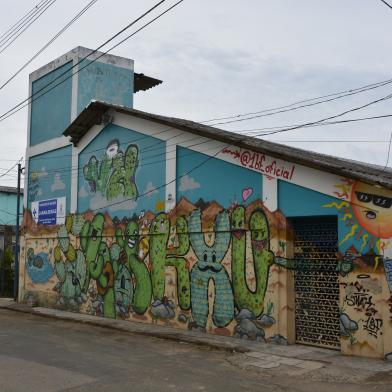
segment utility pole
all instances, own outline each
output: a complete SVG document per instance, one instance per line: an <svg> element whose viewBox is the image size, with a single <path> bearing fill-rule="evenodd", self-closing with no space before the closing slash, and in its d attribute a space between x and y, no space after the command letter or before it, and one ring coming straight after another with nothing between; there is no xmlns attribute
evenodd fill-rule
<svg viewBox="0 0 392 392"><path fill-rule="evenodd" d="M18 163L18 172L17 195L17 200L16 223L15 243L14 258L14 288L13 292L14 296L14 300L17 301L18 297L18 292L19 270L19 234L20 202L20 198L21 178L22 168L21 163Z"/></svg>

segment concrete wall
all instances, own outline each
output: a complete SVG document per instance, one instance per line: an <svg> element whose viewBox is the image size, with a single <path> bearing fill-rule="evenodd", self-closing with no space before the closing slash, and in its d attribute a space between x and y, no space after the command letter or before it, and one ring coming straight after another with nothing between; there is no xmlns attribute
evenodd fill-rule
<svg viewBox="0 0 392 392"><path fill-rule="evenodd" d="M391 192L348 179L186 133L112 111L113 124L93 127L72 153L72 168L78 168L78 175L71 178L71 212L64 225L57 227L38 227L27 210L21 253L20 298L32 292L42 304L108 317L202 330L206 332L281 343L295 343L293 270L290 261L293 255L293 236L289 221L291 217L329 215L338 218L341 333L341 350L348 354L383 357L391 352L391 235Z"/></svg>
<svg viewBox="0 0 392 392"><path fill-rule="evenodd" d="M72 88L72 68L73 62L70 61L36 80L32 81L31 90L35 99L31 105L30 141L30 145L35 145L57 137L61 137L64 130L71 122ZM58 84L56 88L51 87Z"/></svg>

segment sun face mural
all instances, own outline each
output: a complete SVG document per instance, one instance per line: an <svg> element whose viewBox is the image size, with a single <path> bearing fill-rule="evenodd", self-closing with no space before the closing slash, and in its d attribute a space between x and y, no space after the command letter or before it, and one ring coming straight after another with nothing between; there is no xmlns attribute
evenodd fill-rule
<svg viewBox="0 0 392 392"><path fill-rule="evenodd" d="M361 182L356 182L352 188L351 199L352 210L358 223L368 232L379 238L388 238L392 237L392 193L386 189L380 188Z"/></svg>

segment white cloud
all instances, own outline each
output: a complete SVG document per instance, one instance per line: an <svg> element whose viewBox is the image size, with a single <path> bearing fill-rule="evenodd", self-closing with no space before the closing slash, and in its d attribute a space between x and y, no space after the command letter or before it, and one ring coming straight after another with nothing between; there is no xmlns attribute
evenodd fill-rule
<svg viewBox="0 0 392 392"><path fill-rule="evenodd" d="M97 193L91 198L89 208L92 210L97 210L102 209L111 212L115 212L121 210L130 210L128 211L134 210L137 206L137 201L124 199L122 196L112 200L108 201L105 196L102 196L101 193Z"/></svg>
<svg viewBox="0 0 392 392"><path fill-rule="evenodd" d="M31 176L33 180L35 179L39 179L39 178L48 176L48 173L45 167L40 167L42 168L38 171L34 170L31 171Z"/></svg>
<svg viewBox="0 0 392 392"><path fill-rule="evenodd" d="M48 173L45 167L42 167L40 171L40 172L37 173L37 177L44 177L48 176Z"/></svg>
<svg viewBox="0 0 392 392"><path fill-rule="evenodd" d="M84 185L83 184L79 191L78 196L78 197L83 198L85 198L89 196L89 194L86 190Z"/></svg>
<svg viewBox="0 0 392 392"><path fill-rule="evenodd" d="M56 173L54 177L54 181L50 188L52 192L58 191L60 190L64 190L66 186L65 185L63 181L62 183L61 177L59 173Z"/></svg>
<svg viewBox="0 0 392 392"><path fill-rule="evenodd" d="M151 181L149 181L146 186L145 190L143 191L143 195L147 197L149 197L153 196L153 195L158 193L158 191L156 187L155 187Z"/></svg>
<svg viewBox="0 0 392 392"><path fill-rule="evenodd" d="M190 190L196 189L201 187L200 183L199 183L193 178L188 175L186 175L182 177L180 181L179 191L184 192Z"/></svg>

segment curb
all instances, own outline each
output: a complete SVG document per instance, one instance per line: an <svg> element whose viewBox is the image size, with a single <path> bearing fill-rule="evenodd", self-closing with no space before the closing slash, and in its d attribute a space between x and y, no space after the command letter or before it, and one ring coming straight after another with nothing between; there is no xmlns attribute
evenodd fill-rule
<svg viewBox="0 0 392 392"><path fill-rule="evenodd" d="M100 319L96 320L85 319L74 317L66 311L63 315L59 314L47 313L35 310L37 308L27 307L29 306L11 304L13 305L0 305L0 309L29 314L40 317L54 319L71 322L90 325L117 331L134 335L138 335L158 338L159 339L168 340L185 343L221 351L229 352L246 353L252 351L248 348L235 343L222 340L221 342L215 342L207 336L197 336L186 333L179 329L171 331L162 331L158 330L154 331L150 330L133 329L129 328L136 325L133 324L143 324L130 321L124 321L124 326L121 325L122 320Z"/></svg>

